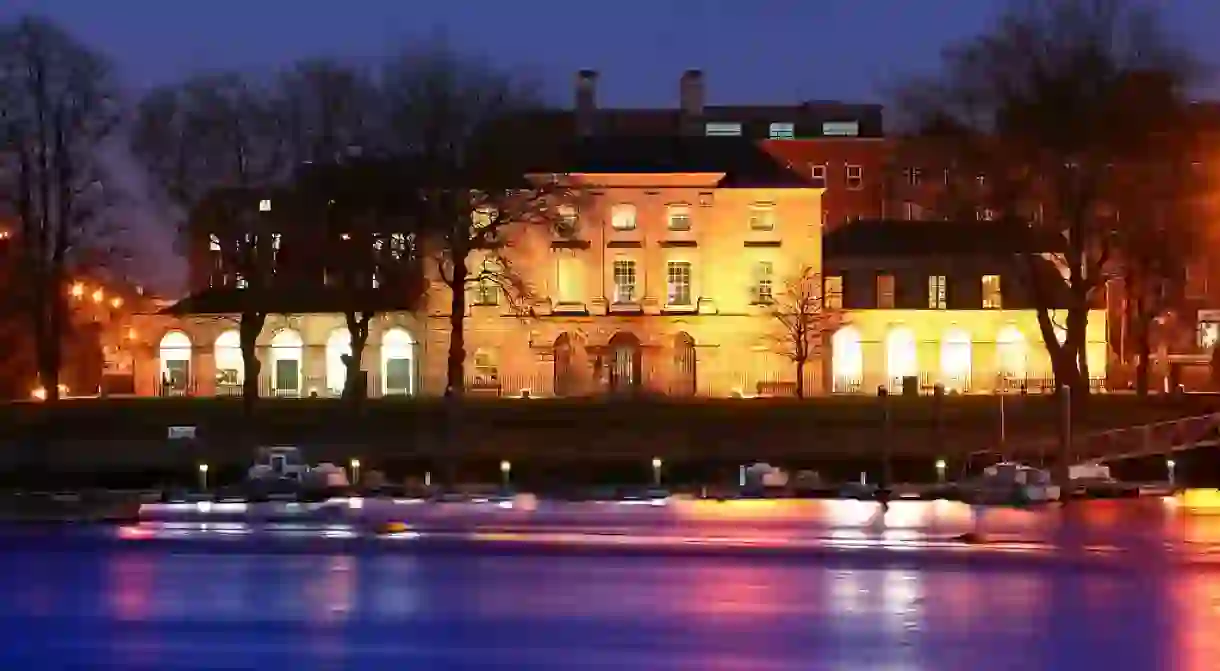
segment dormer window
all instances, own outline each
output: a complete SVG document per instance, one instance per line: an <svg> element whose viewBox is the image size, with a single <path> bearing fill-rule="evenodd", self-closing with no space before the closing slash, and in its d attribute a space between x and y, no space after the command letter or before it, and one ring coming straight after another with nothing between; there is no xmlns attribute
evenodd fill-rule
<svg viewBox="0 0 1220 671"><path fill-rule="evenodd" d="M628 203L620 203L613 206L611 214L611 224L613 229L619 231L626 231L635 230L636 226L636 205Z"/></svg>

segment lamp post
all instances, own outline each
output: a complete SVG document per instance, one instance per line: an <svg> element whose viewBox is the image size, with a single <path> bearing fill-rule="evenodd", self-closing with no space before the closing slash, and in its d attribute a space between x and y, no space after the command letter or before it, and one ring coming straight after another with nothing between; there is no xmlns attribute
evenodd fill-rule
<svg viewBox="0 0 1220 671"><path fill-rule="evenodd" d="M360 480L360 473L361 463L358 458L352 458L350 461L350 466L352 474L352 478L353 484L358 484Z"/></svg>
<svg viewBox="0 0 1220 671"><path fill-rule="evenodd" d="M208 489L208 479L209 465L205 463L198 464L199 482L201 491L205 493Z"/></svg>
<svg viewBox="0 0 1220 671"><path fill-rule="evenodd" d="M1176 463L1174 459L1170 458L1166 462L1168 481L1171 489L1176 489Z"/></svg>
<svg viewBox="0 0 1220 671"><path fill-rule="evenodd" d="M944 459L938 459L935 464L939 484L944 484L946 480L946 463Z"/></svg>
<svg viewBox="0 0 1220 671"><path fill-rule="evenodd" d="M662 458L654 457L651 462L653 474L653 485L660 488L662 475L661 471L663 464Z"/></svg>
<svg viewBox="0 0 1220 671"><path fill-rule="evenodd" d="M510 461L506 460L502 460L500 463L500 470L502 478L502 486L507 489L510 483L512 465Z"/></svg>

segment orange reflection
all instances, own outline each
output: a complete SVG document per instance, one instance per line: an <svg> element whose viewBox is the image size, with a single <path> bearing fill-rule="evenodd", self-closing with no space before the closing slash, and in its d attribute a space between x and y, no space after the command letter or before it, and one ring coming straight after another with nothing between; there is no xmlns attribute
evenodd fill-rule
<svg viewBox="0 0 1220 671"><path fill-rule="evenodd" d="M684 574L692 588L686 594L699 605L692 610L708 617L745 617L776 613L782 604L791 602L780 593L781 586L773 571L742 565L723 565L705 565Z"/></svg>
<svg viewBox="0 0 1220 671"><path fill-rule="evenodd" d="M1174 643L1172 647L1177 657L1176 663L1167 666L1184 671L1209 671L1215 668L1217 660L1220 656L1220 637L1215 635L1220 628L1220 574L1210 571L1204 571L1185 576L1177 584L1174 602Z"/></svg>

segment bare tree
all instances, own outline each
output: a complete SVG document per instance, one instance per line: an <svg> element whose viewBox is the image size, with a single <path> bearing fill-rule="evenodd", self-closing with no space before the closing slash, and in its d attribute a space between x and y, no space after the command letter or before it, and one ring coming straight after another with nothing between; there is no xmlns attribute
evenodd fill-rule
<svg viewBox="0 0 1220 671"><path fill-rule="evenodd" d="M103 247L114 230L105 217L113 201L98 154L103 143L111 137L121 118L116 86L109 62L55 25L37 18L23 18L0 28L0 198L9 200L16 217L17 264L20 269L20 310L28 320L33 338L40 381L50 402L58 399L64 330L68 327L66 287L75 260Z"/></svg>
<svg viewBox="0 0 1220 671"><path fill-rule="evenodd" d="M381 117L382 107L376 82L364 73L339 61L328 59L306 59L295 63L279 73L275 81L272 97L272 106L279 123L278 131L284 135L285 149L291 165L322 164L365 153L378 145L385 126Z"/></svg>
<svg viewBox="0 0 1220 671"><path fill-rule="evenodd" d="M354 401L360 400L363 388L359 386L362 356L368 340L370 324L376 316L388 311L416 309L424 293L422 257L417 240L418 223L414 196L407 188L413 178L403 173L399 161L376 159L349 159L303 171L294 185L309 217L324 212L323 235L327 252L319 261L324 272L319 293L324 294L344 315L350 338L351 353L345 357L346 373L343 395Z"/></svg>
<svg viewBox="0 0 1220 671"><path fill-rule="evenodd" d="M1114 167L1141 163L1161 150L1153 134L1167 127L1179 106L1180 84L1192 74L1192 60L1166 41L1155 11L1124 0L1030 0L1014 4L994 28L945 52L940 75L911 83L902 102L912 110L925 139L946 155L944 196L955 204L940 207L945 214L1007 221L1028 234L1032 247L1020 256L1036 306L1039 326L1057 381L1077 394L1087 393L1089 374L1085 350L1088 315L1116 268L1120 221L1112 204L1123 183ZM1051 317L1053 309L1065 307L1065 338L1061 344ZM1045 272L1048 259L1060 272Z"/></svg>
<svg viewBox="0 0 1220 671"><path fill-rule="evenodd" d="M414 166L419 204L420 240L450 298L450 336L447 369L447 395L460 396L464 390L465 347L464 330L469 291L485 293L496 289L517 311L528 314L532 300L530 286L515 269L511 251L516 240L532 229L552 234L569 234L576 223L575 212L565 209L575 203L578 189L561 178L527 177L517 138L489 132L492 126L504 118L533 109L536 100L529 88L485 63L454 54L442 46L404 53L388 67L382 82L394 148Z"/></svg>
<svg viewBox="0 0 1220 671"><path fill-rule="evenodd" d="M806 266L785 281L780 292L773 297L769 312L775 327L771 339L778 353L795 364L795 393L798 398L806 398L805 373L808 364L816 361L827 348L827 337L842 324L842 312L827 305L822 278L815 268Z"/></svg>

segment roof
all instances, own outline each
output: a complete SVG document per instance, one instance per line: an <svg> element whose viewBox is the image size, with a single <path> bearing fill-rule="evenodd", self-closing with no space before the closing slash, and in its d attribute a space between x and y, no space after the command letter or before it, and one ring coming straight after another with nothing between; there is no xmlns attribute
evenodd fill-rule
<svg viewBox="0 0 1220 671"><path fill-rule="evenodd" d="M908 256L996 256L1054 251L1055 244L1035 245L1035 231L1007 222L981 221L947 221L939 220L919 221L876 219L872 220L857 220L825 233L823 240L823 253L826 258Z"/></svg>
<svg viewBox="0 0 1220 671"><path fill-rule="evenodd" d="M238 314L250 308L278 314L305 314L338 313L353 309L373 310L381 312L414 310L418 305L418 297L413 297L410 291L394 292L371 290L364 292L349 291L337 288L301 287L274 288L263 291L230 287L211 287L195 293L162 310L158 314L174 316Z"/></svg>
<svg viewBox="0 0 1220 671"><path fill-rule="evenodd" d="M596 137L568 142L553 155L539 163L536 172L603 174L632 174L725 173L719 187L767 186L800 188L813 186L808 179L765 151L758 143L744 138L698 137L642 137L620 138Z"/></svg>

